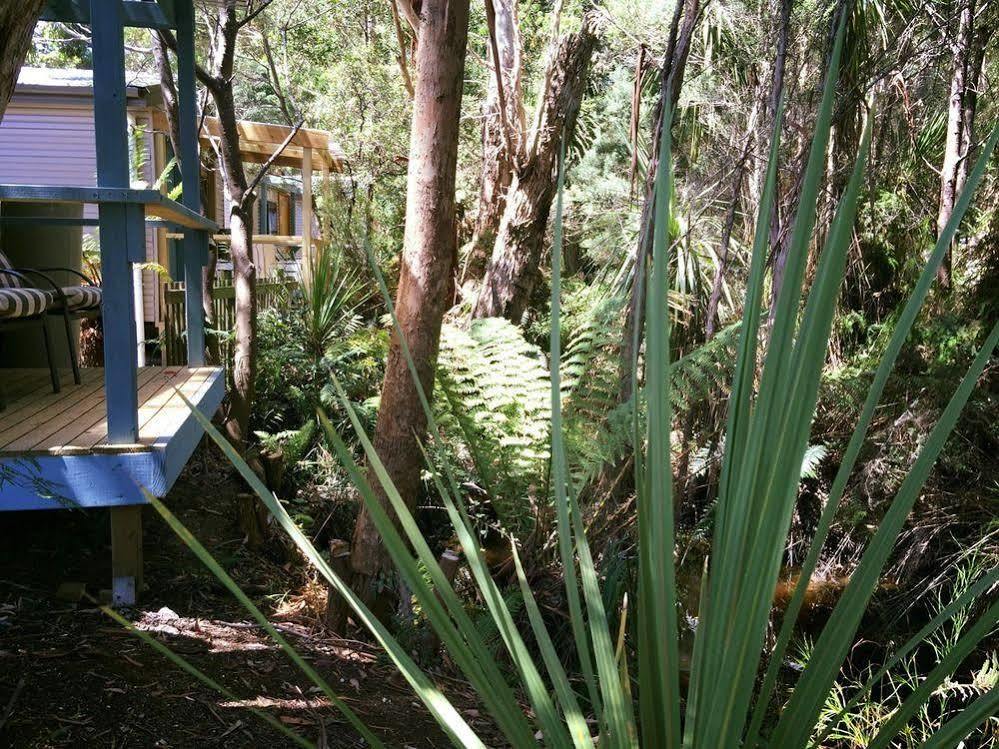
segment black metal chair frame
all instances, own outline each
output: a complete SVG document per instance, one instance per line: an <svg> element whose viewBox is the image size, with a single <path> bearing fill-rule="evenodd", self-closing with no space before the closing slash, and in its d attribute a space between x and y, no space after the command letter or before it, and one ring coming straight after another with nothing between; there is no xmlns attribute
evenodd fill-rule
<svg viewBox="0 0 999 749"><path fill-rule="evenodd" d="M58 394L61 390L60 381L53 354L49 332L46 323L47 317L56 310L43 309L39 314L25 317L0 319L0 333L7 331L29 328L40 327L42 332L53 392ZM61 301L60 307L68 310L68 305L64 292L55 284L53 280L42 272L29 269L20 269L0 268L0 274L16 278L24 283L27 288L36 288L28 275L36 275L46 281L51 286L56 298ZM0 408L5 407L6 403L2 392L0 392ZM69 323L66 317L67 335L69 332Z"/></svg>
<svg viewBox="0 0 999 749"><path fill-rule="evenodd" d="M70 323L71 320L87 318L97 318L101 316L101 308L72 311L61 287L59 290L63 297L61 305L62 309L52 309L48 313L63 316L65 321L65 327L72 365L74 381L77 385L81 384L80 370L78 360L76 346ZM40 275L44 273L63 272L78 277L84 282L83 286L100 288L99 284L82 272L72 268L64 267L46 267L31 271Z"/></svg>

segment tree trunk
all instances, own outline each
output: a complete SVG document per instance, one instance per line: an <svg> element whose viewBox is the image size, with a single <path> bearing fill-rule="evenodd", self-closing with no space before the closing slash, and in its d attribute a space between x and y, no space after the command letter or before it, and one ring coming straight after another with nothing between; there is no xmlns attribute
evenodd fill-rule
<svg viewBox="0 0 999 749"><path fill-rule="evenodd" d="M757 118L757 107L754 107L749 117L744 148L737 164L733 180L731 201L723 227L718 255L718 269L714 279L705 314L705 339L710 340L715 333L720 301L729 259L731 239L738 210L747 168L747 163L752 150Z"/></svg>
<svg viewBox="0 0 999 749"><path fill-rule="evenodd" d="M178 96L176 89L176 84L169 56L168 42L162 32L154 32L152 36L152 50L160 81L160 86L164 109L168 125L168 135L175 158L180 159L180 137L179 133Z"/></svg>
<svg viewBox="0 0 999 749"><path fill-rule="evenodd" d="M230 215L231 251L235 300L235 321L234 358L232 372L232 385L229 395L229 411L226 425L229 438L240 452L245 450L253 399L256 369L256 271L252 255L252 218L250 209L244 207L241 201L233 201Z"/></svg>
<svg viewBox="0 0 999 749"><path fill-rule="evenodd" d="M19 73L31 44L34 29L46 0L17 0L0 3L0 121L14 91Z"/></svg>
<svg viewBox="0 0 999 749"><path fill-rule="evenodd" d="M426 0L422 6L419 44L416 57L416 77L407 186L407 206L401 272L394 307L424 391L431 395L443 315L453 296L457 248L455 213L455 182L460 113L468 24L469 0ZM423 460L417 442L426 431L426 419L396 331L391 340L374 438L374 448L403 499L412 508L417 497ZM368 601L375 600L379 575L391 566L371 517L362 507L354 531L351 562L357 591ZM371 478L382 504L388 504L377 479Z"/></svg>
<svg viewBox="0 0 999 749"><path fill-rule="evenodd" d="M936 231L939 237L952 215L958 192L959 175L963 159L962 144L970 144L970 136L965 138L964 127L966 122L971 125L965 109L969 94L969 68L972 63L974 31L974 0L965 0L960 12L958 31L952 47L953 53L953 64L949 95L945 149L940 175L941 183ZM952 242L937 272L938 283L943 291L949 291L952 286Z"/></svg>
<svg viewBox="0 0 999 749"><path fill-rule="evenodd" d="M494 36L503 86L503 101L501 105L498 77L495 70L489 72L487 87L487 96L483 106L482 141L482 161L478 212L462 278L479 279L484 271L494 243L507 202L507 194L513 178L515 154L507 147L507 138L521 138L525 132L521 82L521 43L517 22L517 0L491 0L495 11ZM490 46L489 61L496 65Z"/></svg>
<svg viewBox="0 0 999 749"><path fill-rule="evenodd" d="M164 110L168 126L168 134L173 152L181 171L184 165L180 162L179 108L175 77L169 56L169 40L163 31L152 33L152 50L159 77ZM213 293L218 258L217 247L214 240L210 240L208 262L202 272L202 303L206 333L207 363L218 366L222 364L219 336L213 332L216 328L216 324ZM201 187L201 201L205 215L213 220L217 220L213 195L208 194L204 181L198 180Z"/></svg>
<svg viewBox="0 0 999 749"><path fill-rule="evenodd" d="M768 318L771 324L776 311L776 303L783 281L783 273L787 258L788 240L788 232L783 220L785 216L793 215L794 192L797 188L793 187L789 210L781 212L780 174L778 170L775 198L771 207L770 224L770 254L772 261L771 303ZM768 109L769 126L766 131L771 135L776 124L777 109L784 93L791 10L793 0L780 0L780 13L776 38L776 53ZM804 161L800 167L804 170Z"/></svg>
<svg viewBox="0 0 999 749"><path fill-rule="evenodd" d="M223 366L220 341L220 337L217 331L217 323L215 314L214 293L218 259L218 249L216 244L212 239L209 243L208 252L208 261L202 272L203 283L202 294L202 303L206 333L206 349L209 364L215 366Z"/></svg>
<svg viewBox="0 0 999 749"><path fill-rule="evenodd" d="M974 160L975 123L979 92L986 84L983 74L985 53L994 32L994 21L992 25L987 23L975 27L974 46L969 64L964 101L961 134L961 151L962 157L959 163L955 185L955 201L963 191L971 164Z"/></svg>
<svg viewBox="0 0 999 749"><path fill-rule="evenodd" d="M474 317L504 316L518 323L527 308L538 277L542 243L555 193L558 156L564 138L571 139L584 92L589 64L597 41L593 18L587 14L579 31L563 37L549 63L546 79L550 81L539 104L540 110L533 142L521 164L517 164L487 270L474 310Z"/></svg>
<svg viewBox="0 0 999 749"><path fill-rule="evenodd" d="M249 423L253 400L256 369L256 269L253 259L252 214L253 196L248 190L239 147L239 139L233 103L232 85L224 84L213 92L219 119L221 135L220 154L225 187L231 206L229 215L230 251L233 267L233 283L235 291L235 316L234 361L226 427L230 439L238 450L244 451L249 433Z"/></svg>
<svg viewBox="0 0 999 749"><path fill-rule="evenodd" d="M635 359L635 329L641 329L644 318L644 293L640 293L638 279L645 273L646 259L651 255L652 245L651 220L654 203L654 184L658 168L659 144L663 127L671 127L671 123L663 122L665 114L674 112L681 93L694 30L700 14L700 0L685 0L676 6L660 72L660 97L653 115L653 130L646 176L643 208L640 220L639 238L635 258L635 269L621 341L619 367L619 401L625 404L632 396L633 363Z"/></svg>
<svg viewBox="0 0 999 749"><path fill-rule="evenodd" d="M238 451L245 451L249 430L256 371L256 270L253 260L252 235L252 217L253 193L249 188L242 159L234 97L233 73L237 36L242 24L237 18L236 3L230 1L225 3L215 24L213 45L217 52L217 70L213 76L199 74L212 95L220 127L219 159L225 190L230 202L230 250L233 267L233 283L235 291L235 324L234 359L226 425L228 436Z"/></svg>

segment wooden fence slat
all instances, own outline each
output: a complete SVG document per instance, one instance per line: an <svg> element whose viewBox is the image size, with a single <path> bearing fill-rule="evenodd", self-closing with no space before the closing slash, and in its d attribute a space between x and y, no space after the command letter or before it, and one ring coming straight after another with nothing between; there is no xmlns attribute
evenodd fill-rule
<svg viewBox="0 0 999 749"><path fill-rule="evenodd" d="M172 281L164 284L162 296L163 310L163 340L162 344L163 366L183 366L187 363L185 340L185 286L183 282ZM230 272L224 272L215 281L212 292L216 331L233 331L235 312L235 291ZM275 305L282 289L290 288L294 281L267 278L257 281L256 285L258 309L265 309ZM227 369L232 355L231 341L227 335L222 341L219 349Z"/></svg>

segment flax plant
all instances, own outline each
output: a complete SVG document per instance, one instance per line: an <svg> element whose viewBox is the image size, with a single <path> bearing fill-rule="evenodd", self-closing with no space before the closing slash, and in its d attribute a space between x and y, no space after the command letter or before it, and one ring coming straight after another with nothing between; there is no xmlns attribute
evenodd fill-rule
<svg viewBox="0 0 999 749"><path fill-rule="evenodd" d="M563 175L560 169L554 221L551 353L551 481L568 612L580 668L579 681L567 673L545 624L515 550L514 561L530 631L521 633L483 557L455 475L445 460L439 473L427 462L480 595L494 621L515 676L509 679L470 617L391 480L338 381L332 383L358 436L369 470L364 470L321 412L318 419L370 513L395 564L453 662L476 692L506 744L514 747L692 749L763 746L790 749L820 745L821 716L891 549L939 454L999 340L999 325L993 329L925 442L815 645L787 700L775 689L804 593L889 376L999 139L998 126L984 144L948 225L941 234L897 322L862 409L774 647L765 647L771 607L792 515L871 140L869 125L822 250L813 282L802 300L807 255L813 236L844 33L839 24L806 169L782 287L759 374L757 368L770 215L774 199L782 114L778 111L756 229L731 395L710 560L703 580L688 690L681 690L670 452L670 325L667 300L668 235L672 185L670 128L664 126L656 184L652 259L636 282L644 284L649 316L644 328L644 373L639 379L648 407L644 428L636 422L635 454L639 553L635 662L628 663L624 623L604 608L598 571L584 531L577 495L567 470L560 395L560 273ZM280 504L203 415L195 413L210 436L222 448L307 559L354 610L456 747L484 747L486 742L313 547ZM970 627L948 657L882 726L872 746L887 747L935 689L999 620L999 606L993 605ZM953 747L999 708L999 692L993 688L940 728L927 747ZM965 595L934 618L862 687L866 694L894 664L968 602ZM442 439L400 330L400 340L428 419L428 454ZM153 504L219 577L225 574L160 502ZM332 702L356 725L357 717L335 698ZM375 481L388 498L389 508L376 500ZM385 282L378 276L384 300L395 319ZM994 573L973 589L982 592L997 580ZM327 691L317 673L305 674Z"/></svg>

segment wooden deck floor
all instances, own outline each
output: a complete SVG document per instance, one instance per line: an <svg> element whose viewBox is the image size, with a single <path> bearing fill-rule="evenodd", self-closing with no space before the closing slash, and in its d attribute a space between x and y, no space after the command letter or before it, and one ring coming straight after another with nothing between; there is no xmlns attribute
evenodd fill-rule
<svg viewBox="0 0 999 749"><path fill-rule="evenodd" d="M7 407L0 411L0 453L3 457L16 456L69 455L149 451L169 441L191 414L176 389L194 403L198 403L218 372L215 368L145 367L138 371L139 441L136 445L108 445L103 368L83 369L81 385L74 385L70 373L62 372L62 391L52 394L48 371L43 369L0 369L0 393Z"/></svg>

